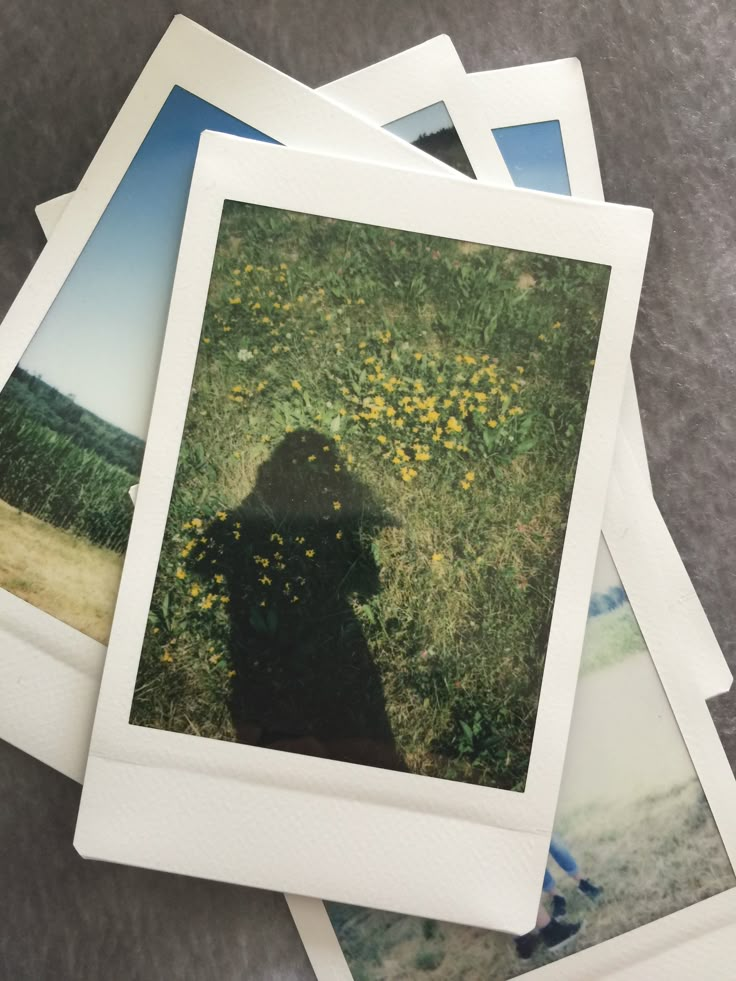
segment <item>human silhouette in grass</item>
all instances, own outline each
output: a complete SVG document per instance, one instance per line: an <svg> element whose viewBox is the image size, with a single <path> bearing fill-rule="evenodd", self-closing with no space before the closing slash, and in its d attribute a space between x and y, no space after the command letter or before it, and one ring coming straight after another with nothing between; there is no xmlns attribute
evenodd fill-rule
<svg viewBox="0 0 736 981"><path fill-rule="evenodd" d="M364 602L379 591L379 574L371 549L371 538L387 520L364 485L351 474L333 439L306 428L287 435L259 467L252 491L236 509L212 523L207 536L226 581L229 598L231 664L234 671L230 709L238 741L274 749L393 769L405 769L388 721L380 677L352 603Z"/></svg>

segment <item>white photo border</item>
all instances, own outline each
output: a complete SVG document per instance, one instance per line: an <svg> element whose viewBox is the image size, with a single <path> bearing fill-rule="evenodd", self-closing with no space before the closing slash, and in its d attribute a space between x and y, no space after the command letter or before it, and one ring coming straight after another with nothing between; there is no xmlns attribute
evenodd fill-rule
<svg viewBox="0 0 736 981"><path fill-rule="evenodd" d="M140 487L100 693L75 842L82 855L407 912L510 931L525 931L536 913L539 872L545 862L560 782L617 422L652 221L652 212L438 177L205 133L202 137L189 200ZM234 200L608 265L611 272L562 556L525 792L519 793L352 765L128 725L144 630L168 511L224 200ZM202 834L216 816L219 831L211 846L203 844ZM240 832L246 814L249 831L245 843ZM298 800L299 834L291 816Z"/></svg>
<svg viewBox="0 0 736 981"><path fill-rule="evenodd" d="M619 436L603 527L608 547L622 579L633 572L629 600L712 813L731 865L736 871L736 781L705 702L673 654L690 642L681 632L690 615L688 600L674 604L668 582L659 578L658 533L651 530L664 525L632 448ZM694 976L726 981L733 976L732 952L736 943L736 887L529 972L522 972L518 977L548 981L587 981L604 976L612 981L636 981L643 977L656 981L690 981ZM353 977L322 900L287 894L287 902L318 981L352 981Z"/></svg>

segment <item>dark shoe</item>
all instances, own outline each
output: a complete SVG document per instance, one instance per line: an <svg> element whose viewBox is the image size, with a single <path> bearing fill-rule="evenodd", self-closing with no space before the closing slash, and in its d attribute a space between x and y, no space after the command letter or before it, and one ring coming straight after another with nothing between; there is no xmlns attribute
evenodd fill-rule
<svg viewBox="0 0 736 981"><path fill-rule="evenodd" d="M587 897L592 900L597 899L603 891L602 887L596 886L587 879L581 879L578 885L578 889Z"/></svg>
<svg viewBox="0 0 736 981"><path fill-rule="evenodd" d="M552 919L558 919L564 917L567 912L567 904L564 896L557 894L552 897Z"/></svg>
<svg viewBox="0 0 736 981"><path fill-rule="evenodd" d="M559 951L567 944L571 941L581 928L582 923L563 923L556 920L552 919L549 924L539 931L541 937L548 951Z"/></svg>
<svg viewBox="0 0 736 981"><path fill-rule="evenodd" d="M521 936L516 936L515 941L516 951L519 958L523 960L527 960L531 958L539 943L539 934L535 931Z"/></svg>

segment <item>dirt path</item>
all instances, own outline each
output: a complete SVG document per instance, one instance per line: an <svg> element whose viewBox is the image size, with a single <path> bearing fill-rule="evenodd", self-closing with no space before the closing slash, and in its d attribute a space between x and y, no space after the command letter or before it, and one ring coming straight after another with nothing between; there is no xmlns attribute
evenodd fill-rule
<svg viewBox="0 0 736 981"><path fill-rule="evenodd" d="M107 643L111 619L120 579L123 556L90 544L81 539L0 502L0 586L102 643Z"/></svg>

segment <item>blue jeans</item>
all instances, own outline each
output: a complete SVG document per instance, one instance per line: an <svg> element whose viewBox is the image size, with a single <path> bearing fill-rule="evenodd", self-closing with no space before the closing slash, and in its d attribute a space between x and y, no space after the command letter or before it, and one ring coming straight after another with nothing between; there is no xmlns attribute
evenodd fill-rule
<svg viewBox="0 0 736 981"><path fill-rule="evenodd" d="M570 876L575 876L578 872L578 867L576 862L572 855L560 839L553 836L550 843L549 854L559 867ZM543 883L543 891L550 892L555 888L555 880L546 868Z"/></svg>

